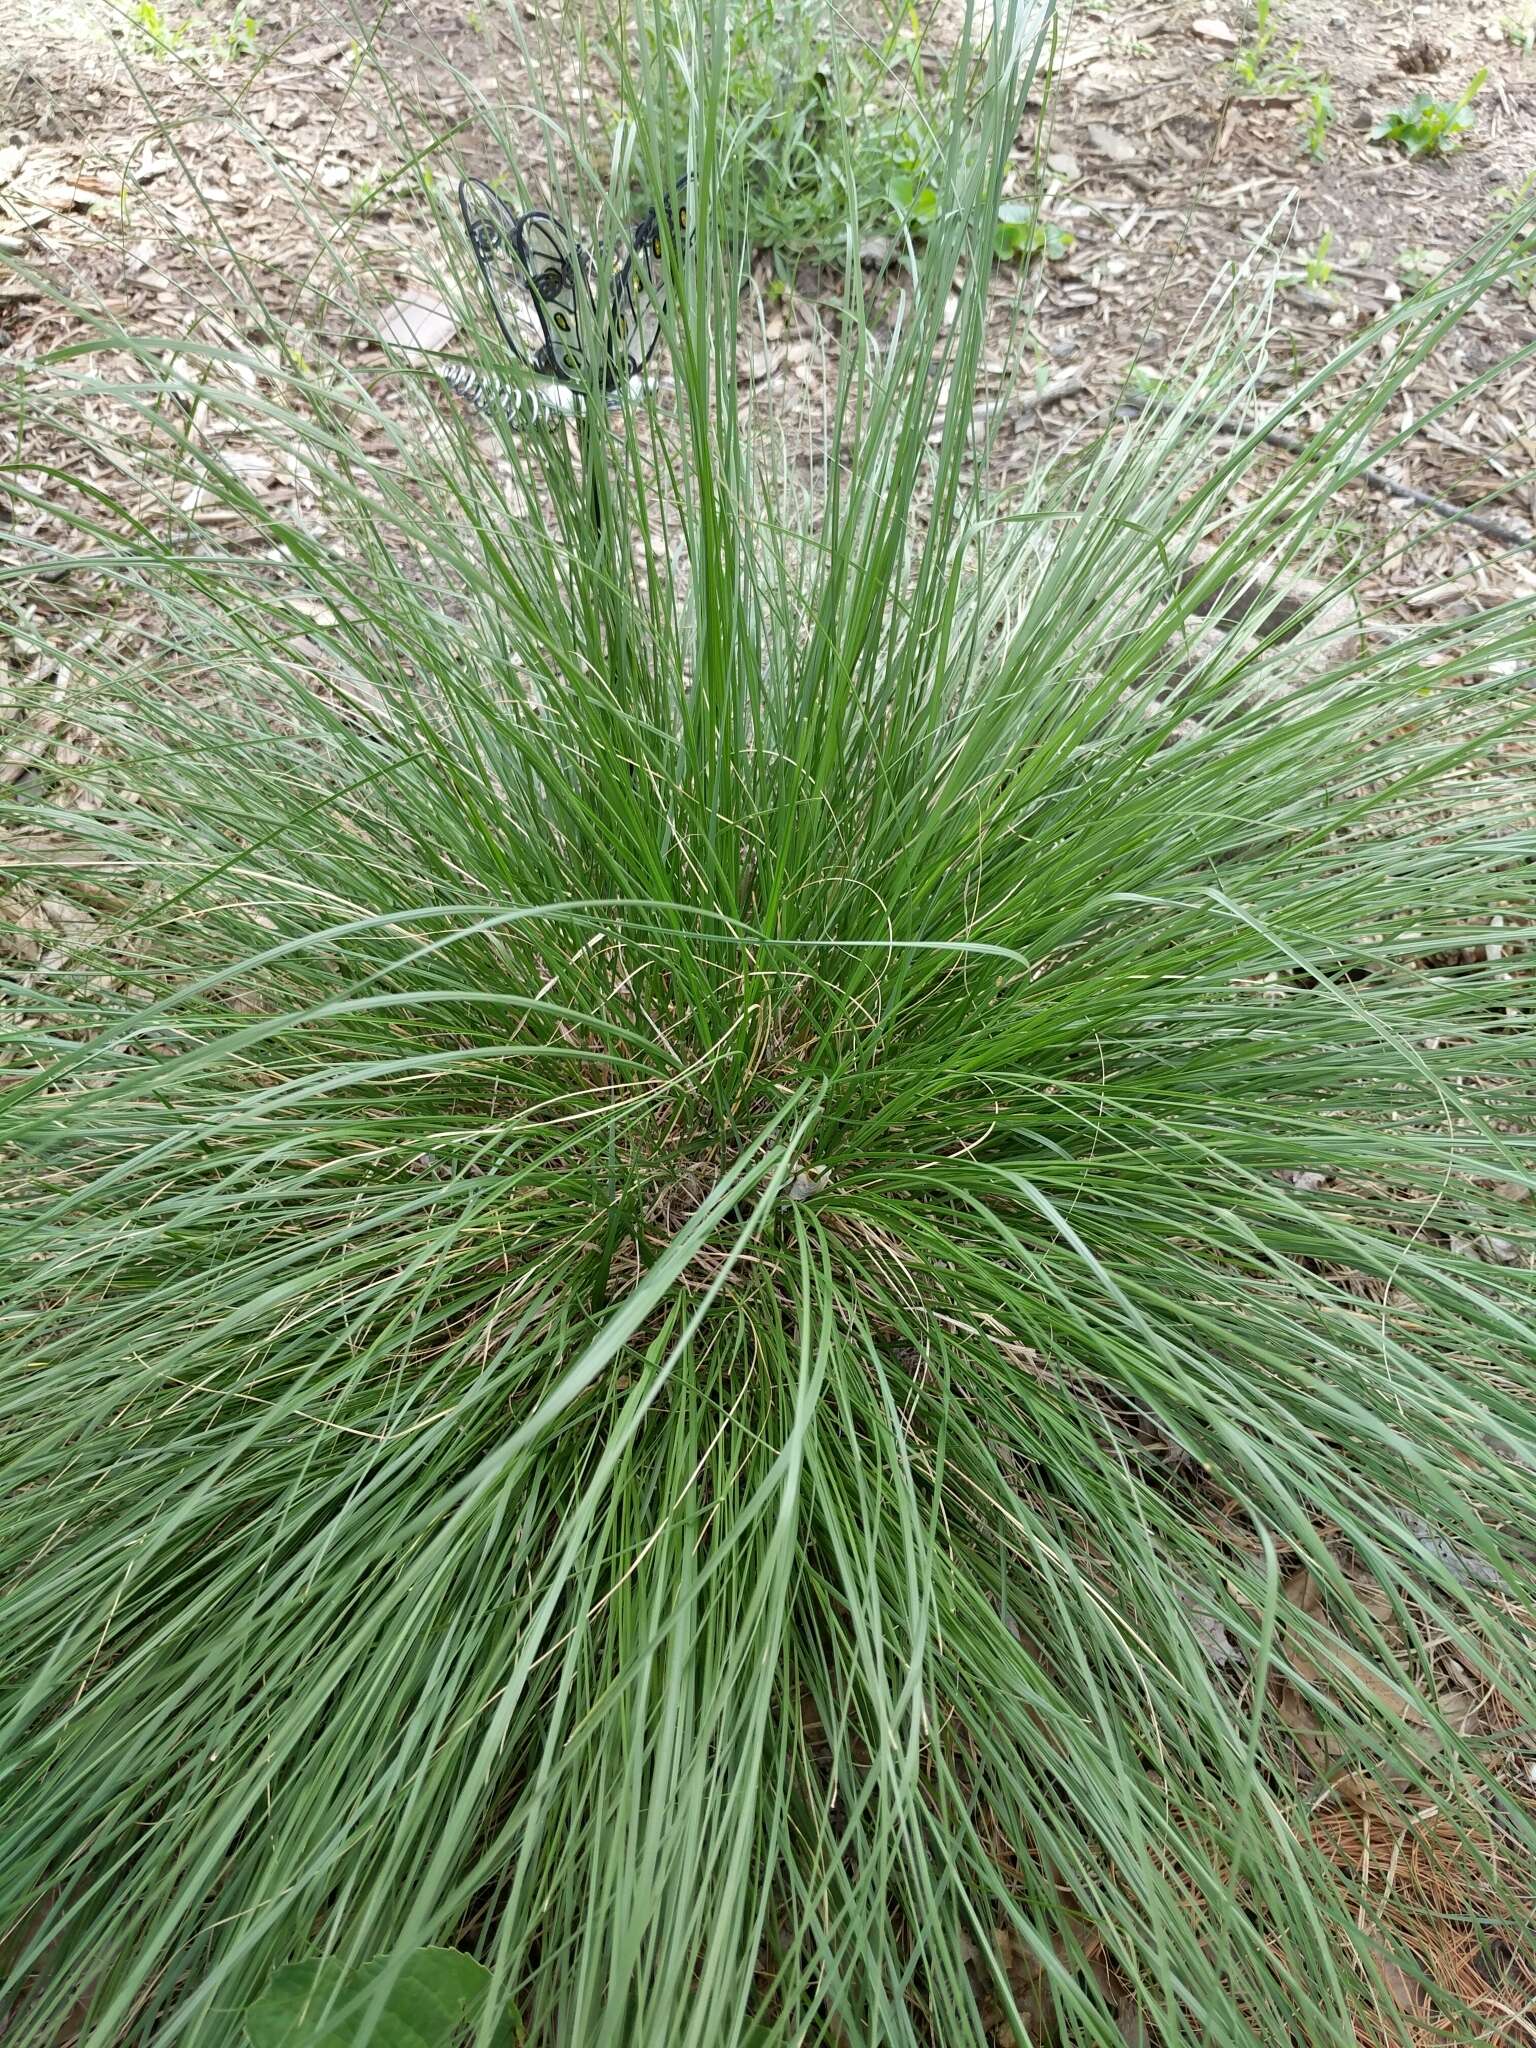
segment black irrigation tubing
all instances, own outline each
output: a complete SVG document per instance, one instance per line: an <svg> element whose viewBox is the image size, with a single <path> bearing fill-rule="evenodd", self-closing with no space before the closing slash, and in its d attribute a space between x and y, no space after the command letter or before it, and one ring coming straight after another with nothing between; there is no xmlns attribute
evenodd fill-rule
<svg viewBox="0 0 1536 2048"><path fill-rule="evenodd" d="M1523 533L1501 522L1463 508L1391 477L1379 466L1369 465L1346 480L1384 494L1432 509L1449 522L1463 524L1512 551L1536 547L1536 534ZM1307 454L1309 443L1279 429L1264 430L1255 423L1196 410L1189 416L1219 432L1233 434L1258 434L1263 441L1295 456ZM1151 410L1173 411L1166 401L1129 395L1121 400L1119 411L1139 413Z"/></svg>

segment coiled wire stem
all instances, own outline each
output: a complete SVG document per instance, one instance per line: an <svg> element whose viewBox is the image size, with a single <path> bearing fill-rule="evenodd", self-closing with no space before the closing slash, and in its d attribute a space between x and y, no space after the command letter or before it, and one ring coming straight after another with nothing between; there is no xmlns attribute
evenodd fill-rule
<svg viewBox="0 0 1536 2048"><path fill-rule="evenodd" d="M439 367L438 376L447 389L482 415L499 418L508 424L520 428L538 427L579 415L583 405L579 394L561 384L527 385L464 361L451 361Z"/></svg>

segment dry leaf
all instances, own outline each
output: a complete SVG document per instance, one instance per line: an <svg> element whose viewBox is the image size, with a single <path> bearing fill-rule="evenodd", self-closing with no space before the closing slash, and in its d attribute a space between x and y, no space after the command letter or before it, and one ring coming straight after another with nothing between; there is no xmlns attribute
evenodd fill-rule
<svg viewBox="0 0 1536 2048"><path fill-rule="evenodd" d="M1222 19L1213 17L1195 19L1191 24L1191 32L1202 40L1235 47L1238 41L1235 31Z"/></svg>

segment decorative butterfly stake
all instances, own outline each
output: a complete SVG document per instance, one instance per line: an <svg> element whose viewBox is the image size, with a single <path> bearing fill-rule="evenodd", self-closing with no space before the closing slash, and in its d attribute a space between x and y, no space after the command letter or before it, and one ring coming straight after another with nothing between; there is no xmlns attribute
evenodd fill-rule
<svg viewBox="0 0 1536 2048"><path fill-rule="evenodd" d="M658 346L667 299L665 248L668 229L680 244L692 237L687 177L665 205L667 227L655 208L634 222L613 256L603 290L593 255L564 222L542 209L516 214L495 190L480 180L464 179L458 189L466 233L500 331L519 367L547 384L533 396L535 417L580 413L587 395L601 393L612 407L643 374ZM482 401L486 383L472 371L449 381L466 396Z"/></svg>

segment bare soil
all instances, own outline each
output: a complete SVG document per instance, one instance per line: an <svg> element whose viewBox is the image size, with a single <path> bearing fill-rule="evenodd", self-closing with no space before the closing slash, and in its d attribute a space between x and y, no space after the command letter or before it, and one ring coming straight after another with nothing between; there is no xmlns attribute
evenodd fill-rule
<svg viewBox="0 0 1536 2048"><path fill-rule="evenodd" d="M1280 0L1269 48L1256 53L1254 18L1233 0L1153 0L1153 5L1072 10L1051 56L1043 212L1075 238L1066 260L1039 267L1024 289L1025 339L1046 401L1020 413L999 457L1033 464L1041 446L1099 426L1122 395L1129 365L1165 363L1200 310L1242 264L1284 276L1270 352L1276 395L1489 230L1536 173L1536 0ZM501 107L507 131L533 165L547 154L526 81L532 66L581 120L575 19L524 0L507 8L450 0L357 13L287 0L271 13L254 0L249 50L229 49L224 0L136 0L123 12L101 0L0 0L0 373L68 338L69 319L8 265L36 266L144 326L204 319L238 269L294 324L344 333L346 291L313 252L327 233L340 267L373 297L436 300L437 233L411 192L414 152L445 171L489 167L498 152L473 111L479 96ZM1536 531L1536 387L1528 364L1487 395L1429 424L1392 473L1456 505L1483 502L1514 533ZM1536 337L1536 268L1470 314L1452 348L1414 377L1410 403L1423 414L1485 366ZM803 299L768 313L741 374L760 400L803 406L820 382L815 278ZM1452 100L1484 69L1467 143L1447 160L1415 159L1369 136L1376 118L1422 89ZM1422 594L1465 579L1487 592L1520 584L1525 563L1460 527L1401 567L1403 588ZM1006 274L992 285L999 347L1020 341L1020 293ZM1315 159L1303 149L1303 123L1316 86L1326 86L1332 110ZM1390 526L1417 517L1406 503L1361 493L1360 519ZM928 37L938 53L957 34L958 0L939 0ZM1035 136L1023 135L1010 183L1022 194L1036 181ZM397 101L381 105L371 56L385 59Z"/></svg>
<svg viewBox="0 0 1536 2048"><path fill-rule="evenodd" d="M1252 290L1271 269L1281 276L1267 379L1276 397L1496 227L1536 175L1536 58L1520 44L1518 19L1460 0L1303 0L1281 7L1267 68L1281 75L1245 86L1236 69L1255 41L1252 14L1192 1L1077 13L1057 64L1047 155L1048 211L1078 236L1067 262L1049 267L1038 332L1053 367L1084 365L1087 389L1059 409L1066 418L1110 404L1128 361L1165 362L1206 296L1248 263ZM1479 504L1513 532L1529 534L1536 511L1536 391L1529 363L1429 424L1390 469L1396 479L1459 505ZM1421 417L1480 372L1536 338L1536 272L1471 311L1452 343L1411 380L1407 405ZM1461 526L1400 557L1395 581L1422 604L1456 599L1446 585L1462 578L1485 594L1525 586L1524 565ZM1423 90L1452 102L1485 69L1466 146L1444 159L1414 158L1370 135L1379 118ZM1423 521L1405 502L1361 493L1360 520L1381 529ZM1305 123L1315 88L1325 88L1332 112L1316 159L1306 149ZM1346 375L1319 412L1350 384Z"/></svg>

